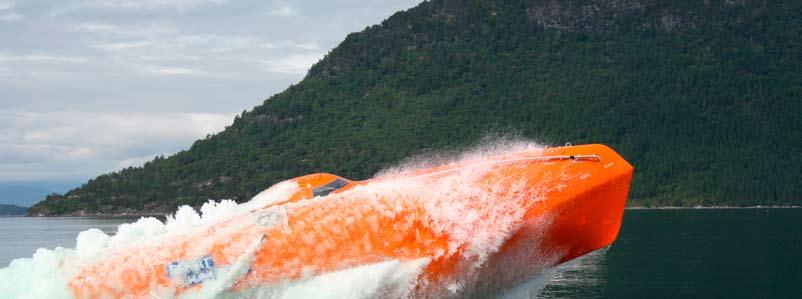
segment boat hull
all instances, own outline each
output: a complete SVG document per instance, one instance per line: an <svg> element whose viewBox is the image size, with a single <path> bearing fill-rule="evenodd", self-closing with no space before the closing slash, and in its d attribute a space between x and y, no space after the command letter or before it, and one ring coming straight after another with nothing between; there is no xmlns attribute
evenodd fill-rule
<svg viewBox="0 0 802 299"><path fill-rule="evenodd" d="M525 150L471 158L432 168L416 168L389 173L368 181L339 183L323 196L313 196L338 178L330 175L307 176L283 183L296 189L286 200L276 200L262 206L254 207L233 217L190 230L183 234L168 234L138 245L121 248L82 267L68 285L75 296L82 298L191 296L195 294L239 294L260 295L290 283L344 270L393 261L415 265L410 284L388 292L388 297L409 296L424 298L463 297L469 294L495 293L524 281L548 268L611 244L618 235L633 168L614 151L603 145L580 146Z"/></svg>

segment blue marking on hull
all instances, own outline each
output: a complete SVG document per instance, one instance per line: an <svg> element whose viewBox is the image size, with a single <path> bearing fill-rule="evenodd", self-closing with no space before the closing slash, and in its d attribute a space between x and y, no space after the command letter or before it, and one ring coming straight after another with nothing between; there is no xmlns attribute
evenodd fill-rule
<svg viewBox="0 0 802 299"><path fill-rule="evenodd" d="M216 276L216 270L214 261L211 256L205 256L195 261L176 261L172 262L166 266L166 272L169 277L177 277L183 279L183 285L193 285L201 283L205 280L210 279L214 279Z"/></svg>

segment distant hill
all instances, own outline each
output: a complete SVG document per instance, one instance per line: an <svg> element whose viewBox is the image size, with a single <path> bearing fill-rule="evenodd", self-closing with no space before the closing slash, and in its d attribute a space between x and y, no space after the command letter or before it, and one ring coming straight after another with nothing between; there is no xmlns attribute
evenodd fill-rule
<svg viewBox="0 0 802 299"><path fill-rule="evenodd" d="M18 216L25 215L27 210L27 208L19 206L12 205L0 204L0 217L14 216Z"/></svg>
<svg viewBox="0 0 802 299"><path fill-rule="evenodd" d="M39 201L46 196L54 192L44 187L10 183L0 183L0 204L6 204L29 207Z"/></svg>
<svg viewBox="0 0 802 299"><path fill-rule="evenodd" d="M198 205L210 198L243 201L279 180L324 170L357 179L369 178L378 170L405 157L431 149L458 148L473 143L490 132L511 132L551 144L603 143L612 146L637 167L629 203L636 205L798 205L802 197L802 75L802 1L703 0L699 1L642 0L512 1L434 0L395 14L380 24L352 34L311 69L304 80L236 117L225 131L197 142L188 150L166 158L160 157L142 166L102 175L63 195L51 196L28 211L34 215L170 211L180 204Z"/></svg>

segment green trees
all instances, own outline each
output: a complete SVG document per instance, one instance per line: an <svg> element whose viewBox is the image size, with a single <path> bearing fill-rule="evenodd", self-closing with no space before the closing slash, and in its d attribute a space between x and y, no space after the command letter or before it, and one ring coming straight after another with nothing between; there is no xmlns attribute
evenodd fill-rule
<svg viewBox="0 0 802 299"><path fill-rule="evenodd" d="M802 196L802 76L802 3L677 3L670 1L616 3L601 1L556 4L539 1L429 1L350 36L311 69L304 80L238 116L226 131L196 142L191 149L166 158L160 157L143 166L101 176L62 196L52 196L32 208L29 213L60 214L80 211L115 213L125 209L165 213L180 204L198 205L209 199L231 198L242 202L279 180L324 170L360 180L408 156L435 149L453 149L470 145L490 133L513 133L549 144L601 142L612 146L637 167L631 196L633 205L714 205L799 204Z"/></svg>

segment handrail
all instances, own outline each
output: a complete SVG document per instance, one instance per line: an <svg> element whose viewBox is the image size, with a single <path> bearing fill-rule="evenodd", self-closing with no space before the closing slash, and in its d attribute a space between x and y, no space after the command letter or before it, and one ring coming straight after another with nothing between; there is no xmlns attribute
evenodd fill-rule
<svg viewBox="0 0 802 299"><path fill-rule="evenodd" d="M484 166L496 164L504 164L525 161L547 162L550 161L563 161L567 160L600 162L601 160L600 156L594 154L590 155L567 155L547 156L537 157L521 158L497 161L492 161L485 163L467 165L462 167L453 168L435 172L411 177L408 179L416 179L428 177L464 169Z"/></svg>

